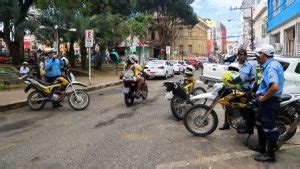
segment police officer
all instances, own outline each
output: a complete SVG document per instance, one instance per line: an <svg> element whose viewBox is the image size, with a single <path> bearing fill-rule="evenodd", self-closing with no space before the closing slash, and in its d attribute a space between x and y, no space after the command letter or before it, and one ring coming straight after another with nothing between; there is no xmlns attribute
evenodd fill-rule
<svg viewBox="0 0 300 169"><path fill-rule="evenodd" d="M243 81L242 89L248 92L251 90L252 86L252 84L255 80L255 70L254 66L247 61L247 51L244 49L240 48L238 51L237 56L238 56L239 72L240 76ZM253 127L250 126L254 126L254 115L252 119L249 112L248 114L246 110L241 110L241 112L246 120L247 122L247 126L240 126L238 129L238 133L248 133L250 128L251 129L252 129L251 134L253 134ZM227 117L225 117L225 120L223 126L218 129L222 130L225 130L230 128L227 120Z"/></svg>
<svg viewBox="0 0 300 169"><path fill-rule="evenodd" d="M258 134L259 143L255 150L260 152L261 154L255 156L254 160L262 162L276 162L275 155L276 145L279 135L276 124L276 120L278 113L280 109L280 97L282 93L283 89L284 81L284 72L282 67L273 57L275 51L273 45L263 45L258 52L259 52L259 61L262 65L262 75L261 83L256 93L258 97L259 103L259 107L258 118L256 123Z"/></svg>

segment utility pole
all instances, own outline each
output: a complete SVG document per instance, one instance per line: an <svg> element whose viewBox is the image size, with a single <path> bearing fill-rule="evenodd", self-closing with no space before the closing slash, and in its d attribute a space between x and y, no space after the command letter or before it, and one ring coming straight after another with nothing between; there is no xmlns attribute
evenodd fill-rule
<svg viewBox="0 0 300 169"><path fill-rule="evenodd" d="M250 36L251 48L252 52L254 49L254 30L253 26L254 28L253 13L253 8L252 6L250 7L242 7L238 8L236 7L234 8L230 7L230 10L236 10L249 9L251 10L250 23L250 35L251 37Z"/></svg>

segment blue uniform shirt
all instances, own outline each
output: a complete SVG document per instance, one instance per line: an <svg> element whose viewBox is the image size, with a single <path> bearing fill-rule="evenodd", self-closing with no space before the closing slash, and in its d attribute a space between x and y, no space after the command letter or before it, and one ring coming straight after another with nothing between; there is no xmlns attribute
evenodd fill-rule
<svg viewBox="0 0 300 169"><path fill-rule="evenodd" d="M64 64L64 62L59 58L54 58L56 59L50 58L46 60L45 65L46 70L48 78L49 77L54 77L61 76L61 68Z"/></svg>
<svg viewBox="0 0 300 169"><path fill-rule="evenodd" d="M256 94L261 95L265 95L267 91L272 83L276 83L279 85L279 89L275 94L274 96L279 97L282 95L283 88L284 84L284 72L282 67L281 64L272 58L270 58L267 62L262 65L262 76L261 83L257 92L256 93Z"/></svg>
<svg viewBox="0 0 300 169"><path fill-rule="evenodd" d="M241 67L239 72L240 76L243 81L247 78L255 78L255 71L256 71L253 65L251 64L247 61L241 66ZM243 84L243 88L248 89L250 89L252 87L252 83L248 82L244 82Z"/></svg>

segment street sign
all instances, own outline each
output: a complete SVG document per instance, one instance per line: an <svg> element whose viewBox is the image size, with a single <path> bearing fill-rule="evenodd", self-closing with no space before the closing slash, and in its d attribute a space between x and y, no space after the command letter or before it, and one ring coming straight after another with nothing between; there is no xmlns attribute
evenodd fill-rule
<svg viewBox="0 0 300 169"><path fill-rule="evenodd" d="M166 54L169 54L167 55L171 54L171 50L170 46L166 46Z"/></svg>
<svg viewBox="0 0 300 169"><path fill-rule="evenodd" d="M85 47L93 47L94 37L94 32L91 28L90 30L86 30L85 33Z"/></svg>

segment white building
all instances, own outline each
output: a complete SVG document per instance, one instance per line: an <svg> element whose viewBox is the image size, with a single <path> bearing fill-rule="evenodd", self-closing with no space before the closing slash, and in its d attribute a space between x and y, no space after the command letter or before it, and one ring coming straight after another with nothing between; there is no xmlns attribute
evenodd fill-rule
<svg viewBox="0 0 300 169"><path fill-rule="evenodd" d="M255 8L253 17L254 23L255 43L255 47L258 47L264 44L270 43L270 36L267 32L267 0L255 0Z"/></svg>
<svg viewBox="0 0 300 169"><path fill-rule="evenodd" d="M247 49L247 50L251 50L251 17L253 17L253 13L255 8L255 1L253 0L243 0L241 7L242 8L241 11L242 15L243 31L243 47ZM256 30L253 30L253 34L255 31ZM252 12L251 10L252 8Z"/></svg>

